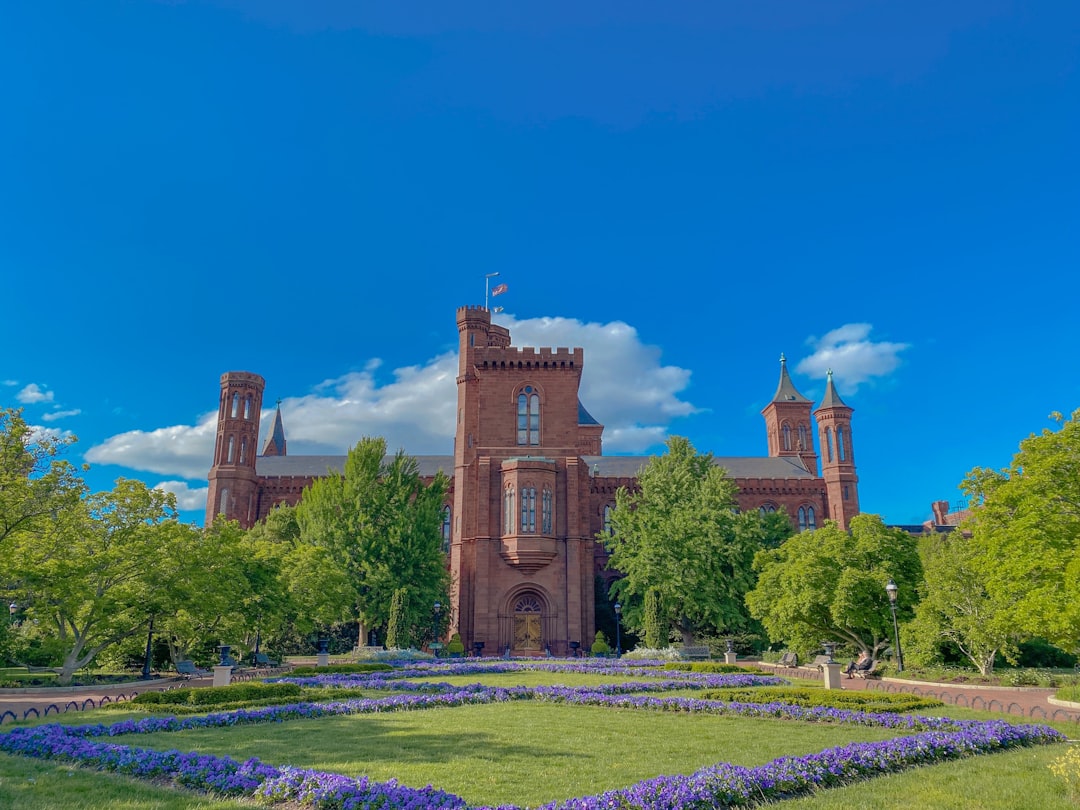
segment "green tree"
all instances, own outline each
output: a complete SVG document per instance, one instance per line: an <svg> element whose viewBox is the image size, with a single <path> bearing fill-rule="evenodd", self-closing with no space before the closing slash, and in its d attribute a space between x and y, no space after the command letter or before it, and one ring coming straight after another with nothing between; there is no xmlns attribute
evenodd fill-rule
<svg viewBox="0 0 1080 810"><path fill-rule="evenodd" d="M757 586L745 596L751 613L762 622L772 641L784 641L804 656L820 648L823 641L836 641L866 651L876 658L893 637L892 619L885 586L891 577L899 587L897 614L900 619L910 618L922 575L916 539L903 530L886 527L879 516L866 514L853 517L849 533L842 530L832 521L826 521L822 528L793 535L778 548L759 552L753 564L758 573Z"/></svg>
<svg viewBox="0 0 1080 810"><path fill-rule="evenodd" d="M54 516L74 507L85 494L85 485L73 465L59 457L76 439L72 436L59 438L35 430L24 421L21 409L0 409L0 545L17 534L41 535L51 530ZM0 567L8 555L0 552Z"/></svg>
<svg viewBox="0 0 1080 810"><path fill-rule="evenodd" d="M656 588L650 588L645 592L643 622L646 647L650 649L659 649L667 646L667 638L661 618L660 595Z"/></svg>
<svg viewBox="0 0 1080 810"><path fill-rule="evenodd" d="M644 624L644 594L651 588L658 592L663 636L671 629L681 633L684 643L692 643L696 633L738 632L747 628L751 622L744 605L744 595L754 585L753 555L765 545L773 524L767 524L759 513L738 513L736 503L737 486L713 460L711 454L698 454L685 437L671 437L664 455L653 458L639 475L637 492L619 488L611 518L611 536L602 536L611 552L610 566L625 575L613 585L613 591L623 604L625 625L641 634Z"/></svg>
<svg viewBox="0 0 1080 810"><path fill-rule="evenodd" d="M1027 636L1015 620L1015 603L1006 597L1003 601L987 586L1000 561L992 557L979 539L961 531L954 531L948 534L933 534L920 538L919 547L925 581L920 588L922 598L916 609L915 620L905 627L905 656L914 663L938 663L942 643L951 643L976 666L982 675L991 674L998 652L1015 662L1019 643Z"/></svg>
<svg viewBox="0 0 1080 810"><path fill-rule="evenodd" d="M406 624L407 592L403 587L394 591L391 600L386 639L386 646L391 649L403 649L409 646L408 633Z"/></svg>
<svg viewBox="0 0 1080 810"><path fill-rule="evenodd" d="M394 592L402 587L408 592L406 624L411 627L427 626L431 604L448 602L449 578L441 535L443 505L449 481L440 471L428 485L420 477L416 461L400 452L386 462L384 439L364 438L348 453L343 474L333 473L312 483L296 510L302 544L316 551L307 561L320 576L332 580L334 567L345 575L352 598L342 601L332 595L323 605L338 612L338 620L357 617L367 627L384 627L389 619L389 608Z"/></svg>
<svg viewBox="0 0 1080 810"><path fill-rule="evenodd" d="M17 582L25 597L27 618L50 628L63 652L59 683L69 683L74 672L92 661L102 650L146 629L152 614L171 609L169 598L177 583L169 576L176 568L170 563L174 549L182 546L184 536L191 528L177 522L173 494L147 488L142 482L120 479L112 491L94 495L53 518L45 534L20 538L11 555Z"/></svg>
<svg viewBox="0 0 1080 810"><path fill-rule="evenodd" d="M965 477L962 486L972 505L971 518L962 528L971 533L982 564L978 572L993 603L1009 613L1009 619L1017 632L1029 636L1042 636L1062 646L1073 647L1080 630L1080 519L1080 409L1066 419L1060 412L1050 415L1059 423L1056 430L1046 429L1023 440L1009 467L998 471L976 467Z"/></svg>

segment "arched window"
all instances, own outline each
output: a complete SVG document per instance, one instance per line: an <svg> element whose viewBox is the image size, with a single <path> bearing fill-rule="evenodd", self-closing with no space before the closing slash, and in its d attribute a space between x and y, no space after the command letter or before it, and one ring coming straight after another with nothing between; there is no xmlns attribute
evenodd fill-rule
<svg viewBox="0 0 1080 810"><path fill-rule="evenodd" d="M245 398L244 404L244 419L249 420L251 419L252 407L253 403L251 394Z"/></svg>
<svg viewBox="0 0 1080 810"><path fill-rule="evenodd" d="M444 553L448 553L450 549L451 533L452 520L451 519L451 506L445 505L443 511L443 519L441 529L442 548Z"/></svg>
<svg viewBox="0 0 1080 810"><path fill-rule="evenodd" d="M777 508L774 504L770 503L766 503L759 507L759 513L763 515L776 512Z"/></svg>
<svg viewBox="0 0 1080 810"><path fill-rule="evenodd" d="M522 446L538 446L540 442L539 430L540 426L540 399L538 393L530 386L525 386L518 395L517 406L517 445Z"/></svg>
<svg viewBox="0 0 1080 810"><path fill-rule="evenodd" d="M548 535L553 534L553 493L549 488L544 488L542 496L542 533Z"/></svg>
<svg viewBox="0 0 1080 810"><path fill-rule="evenodd" d="M846 453L844 431L843 426L838 426L836 432L837 452L838 460L842 462L846 460Z"/></svg>
<svg viewBox="0 0 1080 810"><path fill-rule="evenodd" d="M834 456L832 432L831 427L826 427L824 437L824 442L826 449L827 460L832 463Z"/></svg>
<svg viewBox="0 0 1080 810"><path fill-rule="evenodd" d="M240 397L238 393L234 393L232 398L231 415L232 418L237 418L239 411L239 405Z"/></svg>
<svg viewBox="0 0 1080 810"><path fill-rule="evenodd" d="M783 448L786 452L791 450L791 429L789 424L785 423L782 426L782 436Z"/></svg>
<svg viewBox="0 0 1080 810"><path fill-rule="evenodd" d="M513 534L514 530L514 491L513 487L508 487L504 494L504 534L507 535Z"/></svg>
<svg viewBox="0 0 1080 810"><path fill-rule="evenodd" d="M813 507L809 506L807 509L807 523L809 530L816 530L816 522L815 511Z"/></svg>
<svg viewBox="0 0 1080 810"><path fill-rule="evenodd" d="M240 452L240 464L246 464L247 448L247 438L245 437L241 439Z"/></svg>
<svg viewBox="0 0 1080 810"><path fill-rule="evenodd" d="M805 507L799 507L798 512L799 531L806 531L808 527L807 522L807 511Z"/></svg>
<svg viewBox="0 0 1080 810"><path fill-rule="evenodd" d="M218 510L219 514L227 514L228 501L229 497L229 492L227 488L222 490Z"/></svg>
<svg viewBox="0 0 1080 810"><path fill-rule="evenodd" d="M521 518L520 529L521 533L536 533L536 517L535 513L536 507L536 491L534 487L523 487L521 495L521 507L520 505Z"/></svg>
<svg viewBox="0 0 1080 810"><path fill-rule="evenodd" d="M810 449L810 443L808 439L808 433L806 425L800 424L798 427L798 440L799 444L798 449L801 451L805 451Z"/></svg>
<svg viewBox="0 0 1080 810"><path fill-rule="evenodd" d="M613 534L612 515L614 507L610 504L604 505L603 516L603 532L609 535Z"/></svg>
<svg viewBox="0 0 1080 810"><path fill-rule="evenodd" d="M235 437L231 435L228 439L226 463L230 464L234 462L235 452Z"/></svg>

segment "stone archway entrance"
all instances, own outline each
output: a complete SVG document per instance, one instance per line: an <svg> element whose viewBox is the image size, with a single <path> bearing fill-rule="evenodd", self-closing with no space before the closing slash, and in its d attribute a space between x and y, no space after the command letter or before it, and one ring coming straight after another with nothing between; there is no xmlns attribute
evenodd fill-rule
<svg viewBox="0 0 1080 810"><path fill-rule="evenodd" d="M535 594L526 594L519 597L514 604L512 614L513 639L512 646L514 652L524 654L536 654L542 652L544 645L542 622L543 609L541 601Z"/></svg>

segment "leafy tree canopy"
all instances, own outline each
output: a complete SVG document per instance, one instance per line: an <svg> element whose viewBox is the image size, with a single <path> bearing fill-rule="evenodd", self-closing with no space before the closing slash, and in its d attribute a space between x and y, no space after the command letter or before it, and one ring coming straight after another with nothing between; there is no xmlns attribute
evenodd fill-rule
<svg viewBox="0 0 1080 810"><path fill-rule="evenodd" d="M646 591L655 590L662 626L680 632L685 643L691 643L696 633L736 632L745 628L750 621L744 606L744 594L754 585L753 555L768 544L780 525L765 521L757 512L742 514L736 510L736 485L723 469L714 464L712 454L698 454L685 437L671 437L664 455L653 458L639 475L637 491L619 488L611 518L611 535L603 538L611 551L610 566L625 575L613 584L613 591L623 604L625 625L642 634L645 629L644 602Z"/></svg>
<svg viewBox="0 0 1080 810"><path fill-rule="evenodd" d="M899 587L897 616L901 619L910 617L921 575L916 539L901 529L887 528L878 515L863 514L852 518L850 532L842 531L833 521L826 521L822 528L793 535L778 548L759 552L753 564L758 573L757 585L745 598L751 614L762 621L772 641L785 641L803 655L809 655L827 641L835 641L865 650L875 657L890 643L893 636L892 618L885 586L891 577Z"/></svg>

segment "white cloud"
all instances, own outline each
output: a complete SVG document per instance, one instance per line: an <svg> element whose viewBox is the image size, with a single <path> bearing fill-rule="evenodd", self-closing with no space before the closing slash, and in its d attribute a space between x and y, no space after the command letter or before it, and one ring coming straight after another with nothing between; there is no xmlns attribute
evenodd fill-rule
<svg viewBox="0 0 1080 810"><path fill-rule="evenodd" d="M149 431L132 431L114 436L88 450L85 455L86 461L96 464L114 464L132 469L168 475L176 475L191 479L205 479L210 468L216 431L217 410L205 414L195 426L178 425Z"/></svg>
<svg viewBox="0 0 1080 810"><path fill-rule="evenodd" d="M192 488L186 482L169 480L158 483L152 488L172 493L176 496L177 507L178 511L200 511L205 510L208 491L208 487Z"/></svg>
<svg viewBox="0 0 1080 810"><path fill-rule="evenodd" d="M37 425L27 425L31 441L36 443L47 439L56 440L66 439L72 435L71 431Z"/></svg>
<svg viewBox="0 0 1080 810"><path fill-rule="evenodd" d="M18 381L9 379L4 381L3 379L2 384L6 386L14 386L18 385Z"/></svg>
<svg viewBox="0 0 1080 810"><path fill-rule="evenodd" d="M20 390L15 398L21 403L26 404L33 404L45 402L52 402L54 398L54 392L43 390L37 383L30 383Z"/></svg>
<svg viewBox="0 0 1080 810"><path fill-rule="evenodd" d="M81 414L81 409L73 409L71 410L63 410L47 413L42 415L42 420L49 422L55 421L64 418Z"/></svg>
<svg viewBox="0 0 1080 810"><path fill-rule="evenodd" d="M829 332L820 338L812 337L807 341L814 349L813 353L799 362L796 368L798 372L814 378L824 378L830 368L833 372L836 383L847 391L854 391L858 386L874 377L883 377L893 372L900 364L899 353L910 346L906 343L897 343L884 341L876 342L869 339L872 326L863 322L844 325Z"/></svg>
<svg viewBox="0 0 1080 810"><path fill-rule="evenodd" d="M443 353L419 365L397 368L390 382L380 385L374 376L380 361L371 359L364 369L318 383L310 393L282 399L281 406L289 454L343 454L363 436L383 436L391 453L400 448L413 455L451 454L455 424L457 353ZM556 318L517 320L507 316L495 320L511 329L514 346L553 347L583 347L586 352L580 399L592 415L605 426L604 447L608 452L642 452L663 443L672 419L698 412L695 406L678 398L690 381L689 370L660 364L660 348L643 344L634 328L622 322L603 324ZM88 461L198 480L207 478L216 434L216 410L204 415L195 426L178 425L149 431L133 431L112 437L85 453ZM272 424L273 408L262 412L262 442Z"/></svg>

